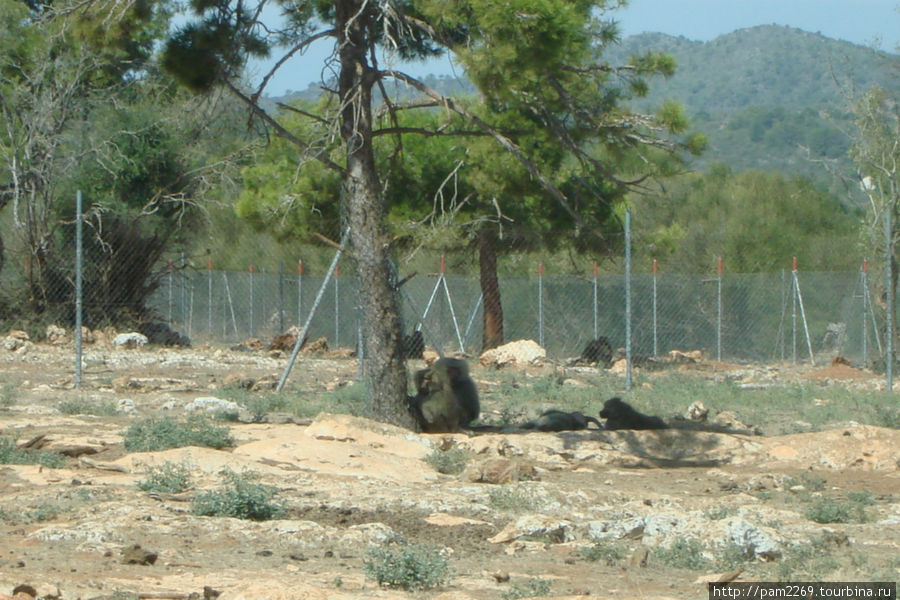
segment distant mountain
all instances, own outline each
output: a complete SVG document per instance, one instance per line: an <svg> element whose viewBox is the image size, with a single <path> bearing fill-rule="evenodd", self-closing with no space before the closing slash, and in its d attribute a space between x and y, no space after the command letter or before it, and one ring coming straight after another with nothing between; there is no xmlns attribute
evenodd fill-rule
<svg viewBox="0 0 900 600"><path fill-rule="evenodd" d="M767 25L738 30L708 42L698 42L658 33L649 33L628 37L605 55L612 64L624 64L628 56L652 50L673 54L679 68L672 78L651 80L649 96L633 103L638 109L648 111L666 99L679 100L692 117L694 126L709 136L710 150L698 161L701 166L713 161L722 162L737 170L755 169L776 170L820 179L829 178L821 162L827 159L847 174L854 171L847 155L849 144L846 132L851 125L847 93L865 91L874 85L900 90L900 56L784 26Z"/></svg>
<svg viewBox="0 0 900 600"><path fill-rule="evenodd" d="M896 88L900 82L897 66L900 56L784 26L766 25L739 30L707 42L697 42L657 33L648 33L629 37L605 54L613 64L622 64L628 55L654 50L672 54L678 62L678 71L671 79L652 82L650 100L676 98L694 112L730 112L753 105L799 108L813 108L839 105L842 101L839 85L853 81L858 89L866 89L875 84Z"/></svg>
<svg viewBox="0 0 900 600"><path fill-rule="evenodd" d="M710 149L696 162L701 168L713 161L725 163L736 170L756 169L780 171L825 180L828 176L822 164L823 159L835 163L845 174L855 172L847 156L849 141L845 132L851 124L846 91L863 91L874 85L900 91L900 56L784 26L767 25L738 30L705 43L659 33L647 33L628 37L603 55L613 65L625 64L630 55L656 50L674 55L679 67L675 75L668 79L650 79L650 96L632 102L641 111L651 111L667 99L679 100L686 108L695 128L709 135ZM424 82L446 94L475 94L475 87L461 78L428 76ZM293 95L313 100L321 91L312 85L305 91ZM399 96L412 92L400 89Z"/></svg>

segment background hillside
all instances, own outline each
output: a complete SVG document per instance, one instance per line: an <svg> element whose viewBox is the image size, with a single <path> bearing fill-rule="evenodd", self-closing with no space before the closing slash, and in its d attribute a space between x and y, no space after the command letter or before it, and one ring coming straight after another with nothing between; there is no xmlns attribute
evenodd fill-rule
<svg viewBox="0 0 900 600"><path fill-rule="evenodd" d="M874 85L895 89L899 86L898 56L788 27L768 25L739 30L707 42L698 42L656 33L627 37L608 57L613 64L624 63L628 56L650 50L668 52L676 58L678 70L671 79L652 81L649 96L635 104L643 110L650 110L664 99L676 99L687 108L695 126L709 135L710 147L699 163L722 162L737 170L756 169L806 175L820 180L828 175L819 160L827 159L838 164L843 172L854 172L847 157L848 93L865 90Z"/></svg>
<svg viewBox="0 0 900 600"><path fill-rule="evenodd" d="M628 37L605 54L612 65L626 64L628 56L654 50L673 54L679 66L675 75L667 80L651 80L649 96L634 103L638 109L649 111L666 99L676 99L686 107L695 127L709 136L709 150L697 161L700 169L719 161L736 170L756 169L808 176L816 180L834 183L821 161L833 163L843 174L855 172L847 157L848 93L878 85L891 89L900 87L899 56L789 27L768 25L738 30L708 42L700 42L653 32ZM430 76L424 82L448 94L476 93L472 84L458 78ZM318 96L319 88L313 86L293 96L312 100Z"/></svg>

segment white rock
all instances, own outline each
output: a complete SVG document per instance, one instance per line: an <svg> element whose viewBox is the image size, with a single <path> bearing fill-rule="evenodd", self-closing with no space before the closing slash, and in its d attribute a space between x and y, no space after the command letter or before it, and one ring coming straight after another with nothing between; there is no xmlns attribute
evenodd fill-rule
<svg viewBox="0 0 900 600"><path fill-rule="evenodd" d="M147 337L137 332L126 333L118 334L113 340L113 345L118 347L133 348L141 347L146 345L150 342Z"/></svg>
<svg viewBox="0 0 900 600"><path fill-rule="evenodd" d="M198 397L185 406L185 410L190 412L197 411L215 412L219 411L232 412L236 412L240 410L240 406L234 402L213 397Z"/></svg>
<svg viewBox="0 0 900 600"><path fill-rule="evenodd" d="M727 520L726 541L737 545L746 551L748 555L764 558L770 560L781 556L781 545L776 538L777 534L769 528L758 527L741 518ZM765 529L769 529L768 533Z"/></svg>
<svg viewBox="0 0 900 600"><path fill-rule="evenodd" d="M480 357L480 362L484 365L502 366L513 362L522 365L531 363L535 361L546 357L546 350L532 340L518 340L490 350L485 351Z"/></svg>

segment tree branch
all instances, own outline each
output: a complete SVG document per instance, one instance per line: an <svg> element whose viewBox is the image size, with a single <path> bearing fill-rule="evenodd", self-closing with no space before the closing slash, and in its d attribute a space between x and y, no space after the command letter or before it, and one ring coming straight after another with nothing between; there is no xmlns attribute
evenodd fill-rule
<svg viewBox="0 0 900 600"><path fill-rule="evenodd" d="M491 134L485 131L465 130L444 130L443 128L435 130L413 127L401 127L393 127L373 130L373 136L389 135L396 134L416 134L428 137L439 136L490 136Z"/></svg>
<svg viewBox="0 0 900 600"><path fill-rule="evenodd" d="M480 129L495 139L501 146L512 154L540 184L543 189L562 206L579 227L587 226L584 219L573 209L569 200L564 193L547 178L514 141L477 116L458 104L451 98L445 96L416 79L402 72L394 70L390 70L383 73L406 83L417 90L439 102L443 107L467 118Z"/></svg>
<svg viewBox="0 0 900 600"><path fill-rule="evenodd" d="M263 78L257 89L250 98L256 103L259 99L268 83L282 65L294 56L298 51L302 54L309 45L318 40L327 37L336 35L335 30L329 29L318 33L304 40L300 43L294 46L277 61Z"/></svg>
<svg viewBox="0 0 900 600"><path fill-rule="evenodd" d="M236 87L230 80L226 80L224 83L233 94L246 103L253 113L273 128L278 136L283 138L308 151L312 151L312 146L300 139L289 131L269 115L250 97ZM312 158L318 160L329 168L334 170L343 176L345 169L327 157L326 151L322 148L310 153Z"/></svg>

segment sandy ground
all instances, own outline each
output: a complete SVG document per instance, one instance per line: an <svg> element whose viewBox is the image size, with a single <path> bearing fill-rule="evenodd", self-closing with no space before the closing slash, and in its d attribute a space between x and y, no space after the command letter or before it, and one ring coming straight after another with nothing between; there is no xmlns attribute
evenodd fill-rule
<svg viewBox="0 0 900 600"><path fill-rule="evenodd" d="M705 581L734 576L738 581L791 579L898 580L900 535L900 431L852 424L820 432L769 437L695 431L420 435L357 417L325 414L302 422L227 423L236 445L220 450L192 447L153 452L125 452L122 435L130 424L147 416L181 416L196 397L215 395L230 374L253 379L280 375L283 358L213 349L178 350L90 351L82 392L73 391L69 350L34 344L27 353L0 355L6 400L0 408L0 436L69 455L61 468L0 463L0 599L24 583L45 599L218 597L222 600L384 598L492 599L518 597L530 590L542 590L547 597L696 598L706 594ZM379 587L366 573L367 552L402 540L439 549L451 568L447 583L433 591L415 592ZM282 518L264 521L198 516L191 512L195 495L222 487L224 470L255 473L261 482L275 487L286 512ZM303 358L292 374L292 386L310 394L353 380L357 366L353 359ZM137 488L154 464L188 465L194 482L190 490L176 494L148 493ZM472 455L467 473L441 475L425 460L435 449L462 448ZM817 523L811 513L864 496L865 518L845 523ZM114 404L123 410L107 416L67 415L59 410L60 401L77 397ZM853 382L872 380L872 374L840 365L804 372L804 377ZM699 541L698 565L673 565L658 552L686 540ZM609 557L594 561L584 554L592 548L615 549ZM749 554L744 562L724 560L734 546Z"/></svg>

